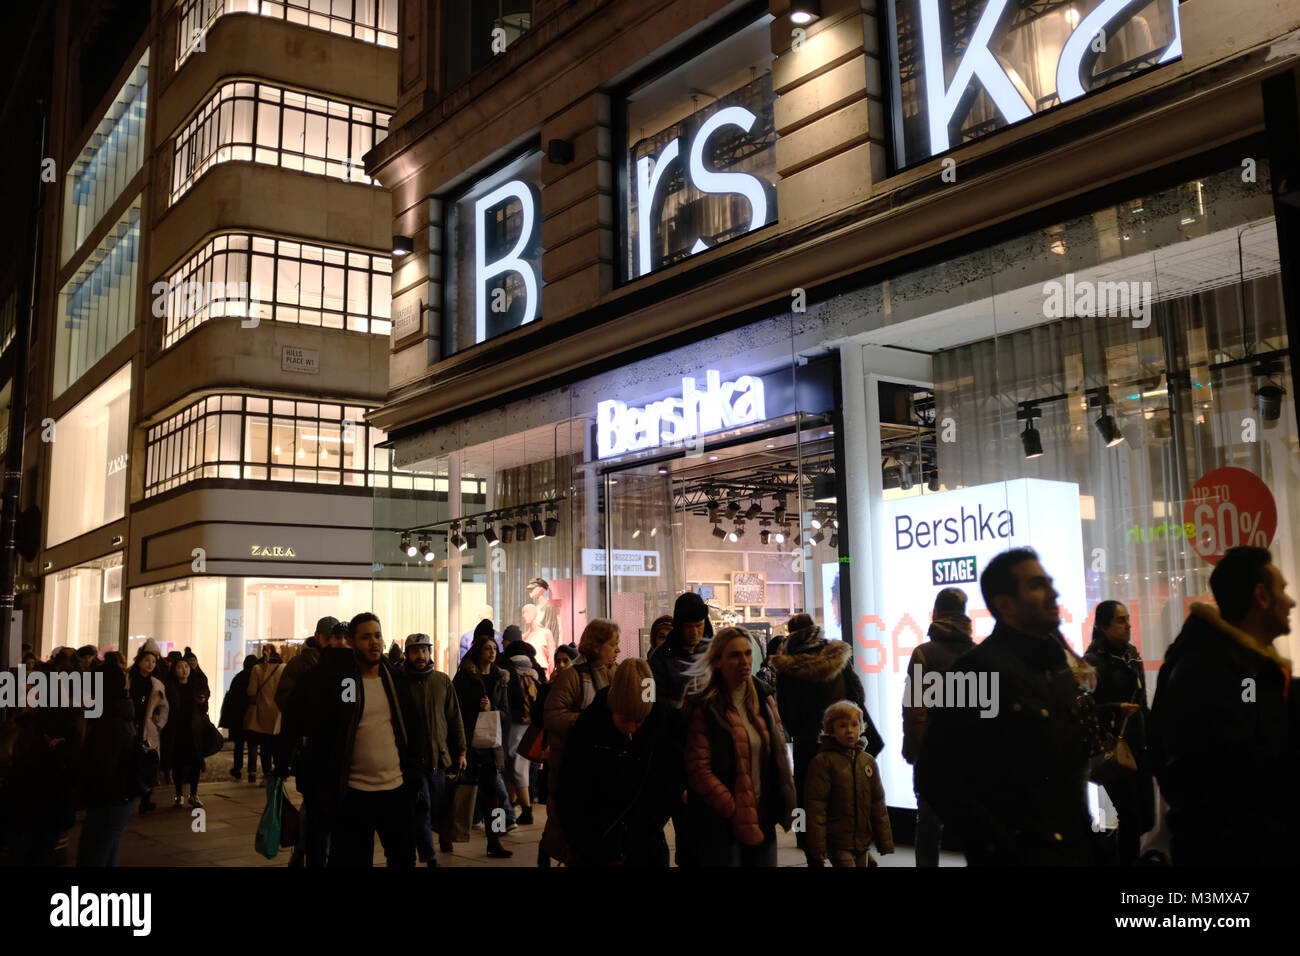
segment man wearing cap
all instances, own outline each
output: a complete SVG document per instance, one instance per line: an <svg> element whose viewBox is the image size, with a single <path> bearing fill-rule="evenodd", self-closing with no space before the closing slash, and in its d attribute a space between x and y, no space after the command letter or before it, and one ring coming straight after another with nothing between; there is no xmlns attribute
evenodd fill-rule
<svg viewBox="0 0 1300 956"><path fill-rule="evenodd" d="M445 787L447 771L454 767L460 772L466 768L466 742L458 698L447 675L434 669L432 662L432 640L426 633L408 635L405 645L405 673L411 696L412 718L408 729L413 765L418 778L414 820L414 839L418 858L432 868L438 866L437 853L433 844L434 817L440 805ZM440 847L445 852L452 852L451 840L443 838Z"/></svg>
<svg viewBox="0 0 1300 956"><path fill-rule="evenodd" d="M324 616L317 622L314 634L307 639L301 651L286 664L279 684L275 694L275 702L283 715L286 711L295 686L303 674L315 666L320 661L320 650L327 642L333 630L340 622L332 616Z"/></svg>
<svg viewBox="0 0 1300 956"><path fill-rule="evenodd" d="M548 650L548 659L553 660L555 650L562 642L560 620L554 606L548 598L549 586L547 581L539 576L529 581L528 590L529 597L538 609L538 619L541 627L549 630L552 638Z"/></svg>

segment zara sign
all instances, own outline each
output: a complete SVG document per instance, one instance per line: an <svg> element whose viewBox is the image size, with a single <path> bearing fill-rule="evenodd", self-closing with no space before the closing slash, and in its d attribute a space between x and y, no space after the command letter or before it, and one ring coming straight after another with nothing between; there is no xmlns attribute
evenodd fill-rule
<svg viewBox="0 0 1300 956"><path fill-rule="evenodd" d="M973 135L1029 118L1033 114L1080 98L1111 83L1182 57L1178 0L1080 0L1029 16L1013 0L988 0L975 18L979 0L891 0L895 119L900 165L910 165L944 152ZM954 21L975 22L960 56L955 53ZM920 63L922 77L902 71L900 62ZM898 28L900 8L908 10L906 32ZM977 95L981 90L987 95L987 105Z"/></svg>

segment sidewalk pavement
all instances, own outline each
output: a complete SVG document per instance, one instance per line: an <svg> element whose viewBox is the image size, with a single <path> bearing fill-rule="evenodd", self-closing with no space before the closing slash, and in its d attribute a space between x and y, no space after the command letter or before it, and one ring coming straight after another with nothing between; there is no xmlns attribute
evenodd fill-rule
<svg viewBox="0 0 1300 956"><path fill-rule="evenodd" d="M197 793L204 806L202 811L173 806L174 787L161 781L152 798L159 808L145 815L134 814L123 835L119 857L119 867L287 867L292 851L284 849L271 861L254 851L255 832L267 798L263 776L256 786L230 778L234 750L229 747L209 759ZM515 853L509 860L487 858L484 830L475 828L468 843L457 843L453 854L438 853L440 867L536 867L538 845L546 818L545 806L534 807L535 824L519 828L502 837L503 845ZM778 866L805 866L803 855L796 847L794 834L778 830ZM882 867L912 867L915 861L911 847L899 847L894 854L882 857L876 854ZM68 836L67 863L74 863L81 822ZM964 866L961 855L944 852L942 862L944 866ZM285 786L285 793L296 806L302 801L291 779ZM374 865L385 866L382 848L376 839ZM666 831L670 845L674 845L671 823Z"/></svg>

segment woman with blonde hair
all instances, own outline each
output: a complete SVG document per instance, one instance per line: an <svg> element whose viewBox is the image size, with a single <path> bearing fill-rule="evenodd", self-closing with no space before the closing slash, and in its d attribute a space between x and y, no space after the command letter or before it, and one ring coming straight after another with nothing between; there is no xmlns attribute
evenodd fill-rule
<svg viewBox="0 0 1300 956"><path fill-rule="evenodd" d="M547 820L542 839L543 851L551 857L568 862L572 861L565 843L559 822L556 802L567 735L582 713L593 701L597 692L610 684L619 650L620 629L615 622L604 619L596 619L589 622L581 635L579 646L582 662L558 672L553 679L544 706L544 724L549 743Z"/></svg>
<svg viewBox="0 0 1300 956"><path fill-rule="evenodd" d="M719 629L696 668L708 675L704 691L688 700L685 772L699 862L707 866L776 866L777 857L775 829L778 823L789 832L796 803L794 782L781 721L771 691L751 677L753 652L749 634L739 626Z"/></svg>

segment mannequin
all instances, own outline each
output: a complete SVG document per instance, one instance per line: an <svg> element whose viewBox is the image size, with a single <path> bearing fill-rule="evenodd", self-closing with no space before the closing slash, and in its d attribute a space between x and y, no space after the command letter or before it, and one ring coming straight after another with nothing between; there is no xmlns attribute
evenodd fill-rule
<svg viewBox="0 0 1300 956"><path fill-rule="evenodd" d="M535 605L527 604L521 608L523 624L523 639L535 649L537 662L547 674L551 672L554 656L555 640L551 631L540 623L539 610Z"/></svg>
<svg viewBox="0 0 1300 956"><path fill-rule="evenodd" d="M539 577L534 579L529 583L528 590L529 599L536 605L540 620L540 625L550 633L550 649L553 655L554 650L562 641L562 630L558 616L554 606L548 598L549 586L547 581Z"/></svg>

